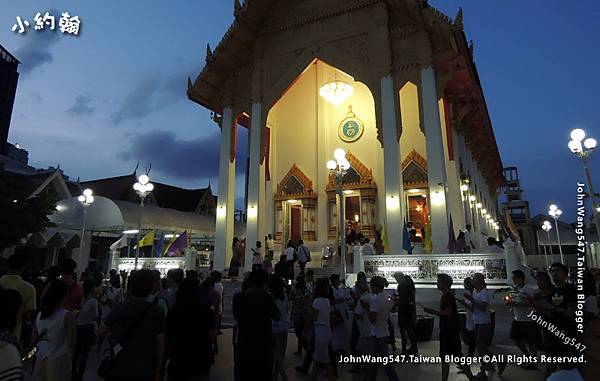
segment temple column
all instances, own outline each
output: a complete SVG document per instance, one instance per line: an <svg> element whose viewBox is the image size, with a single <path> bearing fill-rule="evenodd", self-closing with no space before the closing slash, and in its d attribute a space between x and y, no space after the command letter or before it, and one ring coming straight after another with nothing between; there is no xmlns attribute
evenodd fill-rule
<svg viewBox="0 0 600 381"><path fill-rule="evenodd" d="M219 163L218 195L217 204L215 230L215 240L213 260L213 268L217 271L223 271L227 264L227 259L231 257L231 244L234 232L234 208L235 172L235 158L232 154L232 147L236 128L231 107L225 107L222 114L220 156Z"/></svg>
<svg viewBox="0 0 600 381"><path fill-rule="evenodd" d="M263 241L259 235L259 222L264 216L264 205L259 204L260 196L261 180L265 177L260 173L264 170L261 164L261 149L262 117L261 113L262 109L262 105L258 102L252 103L251 124L249 139L249 165L248 180L247 207L246 237L245 258L245 269L250 271L252 264L252 258L253 254L252 249L254 249L256 241Z"/></svg>
<svg viewBox="0 0 600 381"><path fill-rule="evenodd" d="M387 234L388 247L385 247L386 254L402 254L403 223L401 206L403 197L403 187L400 146L398 129L398 125L401 120L399 116L400 108L399 96L398 91L395 91L392 75L391 74L382 78L381 83L381 107L384 153L385 211L385 226Z"/></svg>
<svg viewBox="0 0 600 381"><path fill-rule="evenodd" d="M444 148L435 75L433 68L429 67L421 70L420 75L420 87L419 92L422 110L424 130L426 138L426 146L428 169L428 178L432 253L442 253L447 251L448 233L447 192L446 185L447 181L444 154Z"/></svg>

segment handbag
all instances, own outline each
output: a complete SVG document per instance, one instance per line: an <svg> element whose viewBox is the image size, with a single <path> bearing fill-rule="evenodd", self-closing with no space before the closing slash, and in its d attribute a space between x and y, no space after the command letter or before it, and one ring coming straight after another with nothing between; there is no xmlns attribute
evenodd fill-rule
<svg viewBox="0 0 600 381"><path fill-rule="evenodd" d="M116 354L114 348L119 342L123 342L130 337L135 330L139 323L146 313L153 305L149 302L146 307L140 314L132 323L127 331L125 331L125 335L121 338L115 344L111 344L110 341L102 359L98 367L97 373L99 377L106 378L107 375L114 362Z"/></svg>

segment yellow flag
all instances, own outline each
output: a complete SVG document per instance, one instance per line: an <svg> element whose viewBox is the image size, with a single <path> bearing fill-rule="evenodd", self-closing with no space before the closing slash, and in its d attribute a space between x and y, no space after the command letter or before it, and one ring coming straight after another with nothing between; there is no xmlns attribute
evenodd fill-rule
<svg viewBox="0 0 600 381"><path fill-rule="evenodd" d="M383 243L384 249L384 253L389 250L389 245L387 231L387 227L385 223L384 224L382 230L381 238Z"/></svg>
<svg viewBox="0 0 600 381"><path fill-rule="evenodd" d="M427 225L425 231L425 235L424 246L423 250L427 253L431 253L432 247L431 233L431 229L430 225Z"/></svg>
<svg viewBox="0 0 600 381"><path fill-rule="evenodd" d="M151 246L153 245L154 239L154 231L151 231L148 233L140 240L139 245L140 247Z"/></svg>

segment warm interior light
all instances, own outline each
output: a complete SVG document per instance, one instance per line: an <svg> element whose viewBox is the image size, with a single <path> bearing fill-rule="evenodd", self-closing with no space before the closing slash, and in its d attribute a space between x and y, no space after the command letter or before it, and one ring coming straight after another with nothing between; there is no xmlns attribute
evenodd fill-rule
<svg viewBox="0 0 600 381"><path fill-rule="evenodd" d="M133 230L127 230L123 231L123 234L136 234L140 231L136 229L131 229Z"/></svg>
<svg viewBox="0 0 600 381"><path fill-rule="evenodd" d="M353 194L354 192L354 190L344 190L343 193L347 195Z"/></svg>
<svg viewBox="0 0 600 381"><path fill-rule="evenodd" d="M257 217L257 210L256 206L252 206L248 208L247 215L249 218L253 218Z"/></svg>
<svg viewBox="0 0 600 381"><path fill-rule="evenodd" d="M408 189L408 192L411 193L417 193L421 191L418 189L414 189L414 188L412 189Z"/></svg>
<svg viewBox="0 0 600 381"><path fill-rule="evenodd" d="M392 195L391 195L386 198L386 205L388 209L392 209L393 210L398 209L400 205L399 198Z"/></svg>
<svg viewBox="0 0 600 381"><path fill-rule="evenodd" d="M359 220L359 215L357 214L355 214L354 218L357 223Z"/></svg>
<svg viewBox="0 0 600 381"><path fill-rule="evenodd" d="M298 202L299 201L294 199L290 199L286 201L290 204L293 204Z"/></svg>
<svg viewBox="0 0 600 381"><path fill-rule="evenodd" d="M346 100L352 95L354 90L352 86L348 83L344 81L337 80L328 82L321 86L319 93L325 100L331 103L336 107Z"/></svg>

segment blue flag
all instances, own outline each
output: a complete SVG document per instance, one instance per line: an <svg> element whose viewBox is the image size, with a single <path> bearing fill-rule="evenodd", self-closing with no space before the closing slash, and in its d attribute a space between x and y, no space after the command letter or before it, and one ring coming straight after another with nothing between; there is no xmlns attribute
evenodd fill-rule
<svg viewBox="0 0 600 381"><path fill-rule="evenodd" d="M161 231L157 238L157 241L154 247L155 251L155 256L157 257L161 257L164 244L164 233L165 232Z"/></svg>

